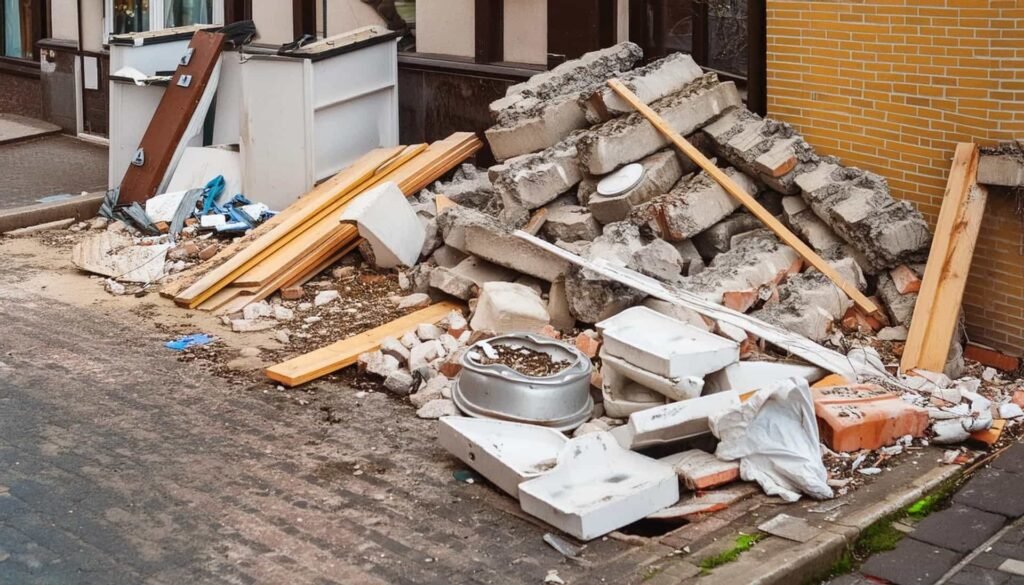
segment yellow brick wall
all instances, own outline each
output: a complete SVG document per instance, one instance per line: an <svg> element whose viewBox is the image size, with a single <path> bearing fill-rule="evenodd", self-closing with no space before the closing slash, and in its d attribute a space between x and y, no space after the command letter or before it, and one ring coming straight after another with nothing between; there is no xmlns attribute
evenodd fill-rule
<svg viewBox="0 0 1024 585"><path fill-rule="evenodd" d="M972 141L985 145L1024 137L1024 0L818 0L802 2L767 0L768 68L768 115L792 123L820 153L836 155L849 165L871 170L887 178L894 196L915 202L934 227L941 202L952 155L957 142ZM964 298L970 338L1016 355L1024 354L1024 229L1014 201L1004 194L991 196Z"/></svg>

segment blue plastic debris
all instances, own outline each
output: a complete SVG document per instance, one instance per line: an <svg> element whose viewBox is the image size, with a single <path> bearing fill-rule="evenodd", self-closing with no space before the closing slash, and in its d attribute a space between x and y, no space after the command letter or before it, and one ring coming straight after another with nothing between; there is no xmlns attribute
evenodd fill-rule
<svg viewBox="0 0 1024 585"><path fill-rule="evenodd" d="M190 335L186 335L165 343L165 347L177 351L182 351L191 347L205 345L213 341L214 337L204 334L192 334Z"/></svg>

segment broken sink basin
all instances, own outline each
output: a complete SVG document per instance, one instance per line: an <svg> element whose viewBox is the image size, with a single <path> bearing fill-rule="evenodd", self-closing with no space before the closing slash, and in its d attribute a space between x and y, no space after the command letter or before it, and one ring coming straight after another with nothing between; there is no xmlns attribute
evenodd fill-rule
<svg viewBox="0 0 1024 585"><path fill-rule="evenodd" d="M627 385L631 382L638 384L644 388L658 393L671 400L677 401L690 399L700 396L705 382L701 377L691 376L680 378L666 378L638 367L608 353L603 346L600 351L606 384L611 394L618 394L620 386Z"/></svg>
<svg viewBox="0 0 1024 585"><path fill-rule="evenodd" d="M702 377L739 361L739 344L642 306L637 306L626 310L596 325L604 340L603 349L611 355L663 378L680 379L691 377Z"/></svg>
<svg viewBox="0 0 1024 585"><path fill-rule="evenodd" d="M778 381L793 378L801 378L813 383L823 378L827 373L824 369L812 365L781 362L770 362L742 361L730 365L721 370L711 374L705 378L705 393L717 392L724 390L735 390L744 393L757 390Z"/></svg>
<svg viewBox="0 0 1024 585"><path fill-rule="evenodd" d="M545 426L561 431L573 430L589 419L593 409L593 400L590 394L590 378L592 365L588 357L574 347L542 336L525 333L514 333L494 337L471 346L463 355L461 362L463 367L452 389L452 399L462 412L475 418L489 418ZM554 360L570 362L566 368L552 375L541 377L529 376L502 364L483 364L479 357L485 354L484 346L522 347L549 354Z"/></svg>
<svg viewBox="0 0 1024 585"><path fill-rule="evenodd" d="M449 452L508 494L518 499L520 483L543 474L553 468L560 452L568 440L563 434L552 429L539 426L495 420L449 416L440 419L439 442Z"/></svg>
<svg viewBox="0 0 1024 585"><path fill-rule="evenodd" d="M728 390L700 397L651 408L631 414L628 423L609 431L623 448L636 450L666 444L678 442L710 433L708 421L709 416L739 404L739 392Z"/></svg>
<svg viewBox="0 0 1024 585"><path fill-rule="evenodd" d="M559 454L557 467L543 475L519 485L520 505L524 511L581 540L591 540L639 520L678 501L679 495L679 481L672 467L634 452L623 449L608 432L599 432L571 439Z"/></svg>

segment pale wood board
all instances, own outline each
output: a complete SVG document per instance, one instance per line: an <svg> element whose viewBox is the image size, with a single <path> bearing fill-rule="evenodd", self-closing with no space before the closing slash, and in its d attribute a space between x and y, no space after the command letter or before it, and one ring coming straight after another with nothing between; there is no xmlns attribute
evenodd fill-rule
<svg viewBox="0 0 1024 585"><path fill-rule="evenodd" d="M270 378L289 387L302 384L354 364L360 354L378 349L381 341L386 337L399 337L422 323L435 323L441 320L454 310L463 311L463 305L445 301L409 314L381 326L292 359L267 368L266 373Z"/></svg>
<svg viewBox="0 0 1024 585"><path fill-rule="evenodd" d="M306 223L318 219L323 215L333 213L333 204L341 197L371 179L378 168L400 154L405 147L375 149L340 173L344 178L338 181L329 181L314 189L301 210L288 216L262 237L258 238L221 265L212 270L175 298L179 305L194 308L207 298L229 284L247 270L285 244L301 234Z"/></svg>
<svg viewBox="0 0 1024 585"><path fill-rule="evenodd" d="M677 132L662 118L617 79L608 80L608 85L639 112L680 150L691 159L754 215L811 265L821 272L853 300L858 307L870 315L880 315L879 307L853 285L847 281L826 261L741 188L727 175Z"/></svg>
<svg viewBox="0 0 1024 585"><path fill-rule="evenodd" d="M926 266L901 361L901 370L906 372L916 369L943 372L957 326L964 290L987 201L987 189L976 182L980 153L976 144L962 143L957 146Z"/></svg>

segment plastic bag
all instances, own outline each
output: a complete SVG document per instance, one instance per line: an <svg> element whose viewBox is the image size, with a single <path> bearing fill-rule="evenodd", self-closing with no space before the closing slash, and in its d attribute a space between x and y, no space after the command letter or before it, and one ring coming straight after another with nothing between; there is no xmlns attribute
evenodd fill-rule
<svg viewBox="0 0 1024 585"><path fill-rule="evenodd" d="M743 403L709 417L710 429L720 441L715 454L721 460L740 460L740 472L743 480L757 482L768 495L777 495L788 502L797 501L803 493L817 499L828 499L833 497L832 489L827 485L827 472L822 462L817 424L810 392L806 380L796 378L778 382L759 391Z"/></svg>

